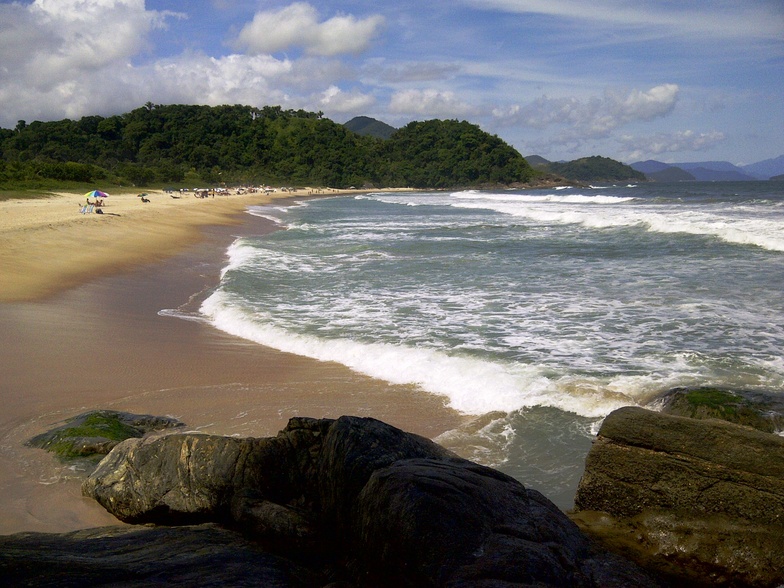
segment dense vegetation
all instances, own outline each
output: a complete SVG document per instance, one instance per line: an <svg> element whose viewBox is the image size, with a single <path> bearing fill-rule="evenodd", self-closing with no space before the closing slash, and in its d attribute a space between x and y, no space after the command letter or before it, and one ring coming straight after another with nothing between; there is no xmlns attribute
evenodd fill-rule
<svg viewBox="0 0 784 588"><path fill-rule="evenodd" d="M377 161L380 178L385 185L400 185L418 188L444 188L452 186L475 186L495 184L508 184L529 181L535 173L522 156L499 138L483 132L476 126L465 122L432 120L424 122L412 122L395 132L389 140L380 144L380 157Z"/></svg>
<svg viewBox="0 0 784 588"><path fill-rule="evenodd" d="M83 183L98 182L142 186L157 184L178 184L187 180L215 184L257 183L343 187L369 185L427 188L521 183L530 180L534 173L519 153L499 139L466 122L436 120L408 125L385 141L372 136L362 136L323 117L321 113L285 110L279 107L160 105L149 104L125 114L109 117L91 116L80 119L30 123L20 121L14 130L0 129L0 189L50 180Z"/></svg>
<svg viewBox="0 0 784 588"><path fill-rule="evenodd" d="M591 156L567 162L549 162L546 167L547 171L564 177L573 180L588 182L595 181L646 181L646 175L622 163L609 158L598 156Z"/></svg>
<svg viewBox="0 0 784 588"><path fill-rule="evenodd" d="M395 131L395 128L381 121L365 116L357 116L343 124L345 127L360 135L366 136L367 135L383 139L389 139Z"/></svg>

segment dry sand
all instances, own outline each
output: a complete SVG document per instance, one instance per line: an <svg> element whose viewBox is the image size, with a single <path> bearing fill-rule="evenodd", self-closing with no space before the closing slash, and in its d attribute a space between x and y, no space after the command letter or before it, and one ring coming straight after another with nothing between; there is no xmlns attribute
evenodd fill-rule
<svg viewBox="0 0 784 588"><path fill-rule="evenodd" d="M149 192L149 203L143 203L136 192L111 195L103 201L102 214L81 214L80 209L86 199L78 194L60 193L41 199L0 201L0 301L28 300L45 296L101 274L111 273L140 262L167 258L199 239L199 226L238 223L239 214L249 205L298 195L290 192L273 192L269 195L253 194L196 198L193 193L184 193L176 198L163 192ZM298 192L303 195L310 191L306 189Z"/></svg>
<svg viewBox="0 0 784 588"><path fill-rule="evenodd" d="M461 416L445 408L442 399L408 387L394 386L355 374L342 366L286 354L226 335L203 323L159 314L162 309L192 310L217 281L226 248L236 235L272 231L268 221L242 213L248 205L265 202L264 195L224 196L199 200L188 194L177 200L163 193L152 193L146 205L134 194L110 195L102 215L78 213L83 196L63 194L48 199L0 202L0 512L0 533L35 531L59 532L118 522L90 500L80 496L79 488L84 472L74 471L42 450L26 448L23 441L63 420L87 410L106 408L146 414L173 415L187 423L189 429L218 434L272 436L293 416L336 417L344 413L376 417L405 429L432 437L461 424Z"/></svg>

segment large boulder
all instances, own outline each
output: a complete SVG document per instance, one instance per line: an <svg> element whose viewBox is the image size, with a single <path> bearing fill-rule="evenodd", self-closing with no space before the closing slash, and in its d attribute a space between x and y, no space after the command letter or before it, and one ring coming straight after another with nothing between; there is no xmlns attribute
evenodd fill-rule
<svg viewBox="0 0 784 588"><path fill-rule="evenodd" d="M720 420L700 420L663 414L635 407L626 407L613 412L605 419L586 461L586 468L576 494L574 519L588 533L603 540L606 545L643 565L684 581L698 584L738 586L778 586L784 583L784 438Z"/></svg>
<svg viewBox="0 0 784 588"><path fill-rule="evenodd" d="M362 586L470 586L499 587L525 586L620 587L660 585L635 566L595 546L546 498L500 472L463 460L425 438L409 434L374 419L343 417L336 420L294 419L275 439L241 439L179 433L162 438L129 440L117 446L86 481L82 490L124 521L165 524L213 521L236 526L277 554L318 569L320 575Z"/></svg>

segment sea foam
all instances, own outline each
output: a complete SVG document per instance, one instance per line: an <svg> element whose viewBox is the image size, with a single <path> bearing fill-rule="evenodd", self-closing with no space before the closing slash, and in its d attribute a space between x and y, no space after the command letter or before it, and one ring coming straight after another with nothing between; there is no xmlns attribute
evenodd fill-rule
<svg viewBox="0 0 784 588"><path fill-rule="evenodd" d="M533 406L549 406L587 417L602 417L617 408L642 401L664 385L683 384L681 379L669 378L667 382L655 377L619 377L607 379L557 374L549 367L501 362L449 354L439 350L392 344L359 342L351 339L326 339L311 335L298 334L272 325L269 317L249 313L233 303L230 295L218 290L202 304L201 311L216 328L251 341L287 352L324 361L338 362L357 372L396 384L415 385L427 392L446 397L449 406L463 413L479 415L497 411L510 412Z"/></svg>
<svg viewBox="0 0 784 588"><path fill-rule="evenodd" d="M607 195L557 194L527 195L462 192L453 194L454 200L452 206L462 208L487 209L540 223L563 224L575 224L597 229L612 228L639 227L652 232L667 233L680 233L713 237L732 244L757 246L771 251L784 251L784 220L778 215L760 219L758 210L754 210L753 216L745 216L742 208L698 211L677 211L670 207L659 205L641 204L639 199L631 197L619 197Z"/></svg>

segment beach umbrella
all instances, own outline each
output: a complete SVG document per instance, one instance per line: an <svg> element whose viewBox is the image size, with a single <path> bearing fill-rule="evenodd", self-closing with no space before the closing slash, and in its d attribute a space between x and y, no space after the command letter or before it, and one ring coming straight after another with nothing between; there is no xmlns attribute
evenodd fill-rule
<svg viewBox="0 0 784 588"><path fill-rule="evenodd" d="M105 198L109 196L110 195L106 193L98 190L93 190L89 192L84 195L88 198L101 198L101 199Z"/></svg>

